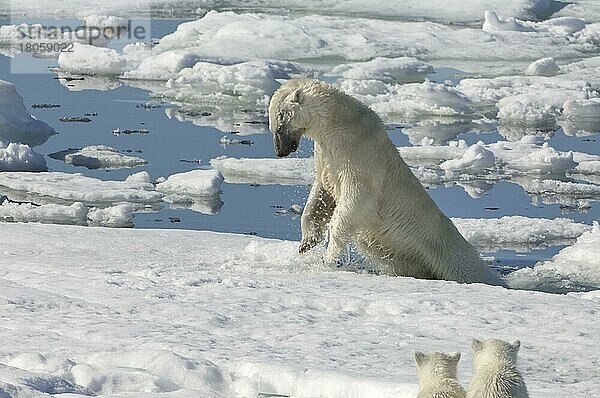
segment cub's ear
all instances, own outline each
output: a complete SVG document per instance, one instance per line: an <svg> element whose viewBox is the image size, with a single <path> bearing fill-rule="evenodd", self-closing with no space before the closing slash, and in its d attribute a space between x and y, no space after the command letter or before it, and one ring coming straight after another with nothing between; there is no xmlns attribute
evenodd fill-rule
<svg viewBox="0 0 600 398"><path fill-rule="evenodd" d="M516 340L511 343L511 344L513 348L514 351L517 352L518 352L519 348L520 348L520 344L521 344L519 340Z"/></svg>
<svg viewBox="0 0 600 398"><path fill-rule="evenodd" d="M455 352L448 355L449 360L453 362L457 362L459 361L461 357L461 353L459 352Z"/></svg>
<svg viewBox="0 0 600 398"><path fill-rule="evenodd" d="M476 339L472 339L472 343L471 344L473 351L474 352L476 353L482 350L483 346L483 343L480 341Z"/></svg>
<svg viewBox="0 0 600 398"><path fill-rule="evenodd" d="M301 88L298 88L292 92L290 96L290 100L292 103L299 104L303 102L305 96Z"/></svg>
<svg viewBox="0 0 600 398"><path fill-rule="evenodd" d="M424 363L426 359L426 355L424 353L420 352L415 352L415 357L416 363L420 366Z"/></svg>

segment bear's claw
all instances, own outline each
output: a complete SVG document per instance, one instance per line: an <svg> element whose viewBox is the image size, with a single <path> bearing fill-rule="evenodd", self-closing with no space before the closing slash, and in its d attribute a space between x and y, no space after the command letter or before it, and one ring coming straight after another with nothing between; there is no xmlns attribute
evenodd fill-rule
<svg viewBox="0 0 600 398"><path fill-rule="evenodd" d="M299 247L299 253L301 254L306 252L314 247L318 244L318 240L314 239L309 239L305 240L302 240Z"/></svg>

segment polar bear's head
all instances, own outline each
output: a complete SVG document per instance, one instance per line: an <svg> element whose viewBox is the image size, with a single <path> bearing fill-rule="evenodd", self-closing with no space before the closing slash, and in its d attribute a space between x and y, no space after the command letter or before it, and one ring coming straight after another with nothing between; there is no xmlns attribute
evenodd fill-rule
<svg viewBox="0 0 600 398"><path fill-rule="evenodd" d="M422 383L436 376L439 377L445 377L456 378L457 372L457 366L461 356L461 354L457 352L449 354L438 352L434 352L426 354L419 352L415 352L415 358L417 365L417 372L419 379Z"/></svg>
<svg viewBox="0 0 600 398"><path fill-rule="evenodd" d="M292 80L283 84L274 94L270 102L269 109L269 128L273 134L276 153L278 157L284 157L297 150L302 136L309 129L310 120L304 86L309 82L304 80Z"/></svg>
<svg viewBox="0 0 600 398"><path fill-rule="evenodd" d="M472 339L473 359L476 366L477 366L487 363L504 362L516 364L517 360L517 356L520 346L520 341L516 340L511 343L498 339L491 339L483 341Z"/></svg>

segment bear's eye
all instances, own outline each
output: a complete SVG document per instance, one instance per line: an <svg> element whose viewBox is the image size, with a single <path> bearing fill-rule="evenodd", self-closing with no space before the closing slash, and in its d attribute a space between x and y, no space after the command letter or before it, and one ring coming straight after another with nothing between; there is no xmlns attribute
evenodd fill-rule
<svg viewBox="0 0 600 398"><path fill-rule="evenodd" d="M292 110L287 110L286 112L286 116L291 119L292 118L294 114Z"/></svg>

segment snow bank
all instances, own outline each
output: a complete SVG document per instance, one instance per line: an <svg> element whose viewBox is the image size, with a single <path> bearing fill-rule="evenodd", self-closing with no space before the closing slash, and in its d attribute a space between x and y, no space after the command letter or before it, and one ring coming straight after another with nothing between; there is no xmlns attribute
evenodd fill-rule
<svg viewBox="0 0 600 398"><path fill-rule="evenodd" d="M47 171L47 166L46 161L42 155L36 152L27 145L12 143L6 144L0 141L0 172L11 171Z"/></svg>
<svg viewBox="0 0 600 398"><path fill-rule="evenodd" d="M85 147L81 149L70 149L53 153L48 155L51 158L65 161L63 162L77 166L82 166L91 169L116 169L128 167L133 167L147 164L147 161L138 157L130 156L120 153L117 149L103 145Z"/></svg>
<svg viewBox="0 0 600 398"><path fill-rule="evenodd" d="M151 206L159 203L163 194L154 191L154 187L150 182L133 179L128 179L124 181L106 181L81 175L58 172L37 173L7 172L0 174L0 193L7 195L10 199L31 201L37 203L50 203L81 202L85 205L106 207L123 202L128 202ZM141 173L147 176L146 172Z"/></svg>
<svg viewBox="0 0 600 398"><path fill-rule="evenodd" d="M473 369L468 336L519 339L524 342L519 359L531 396L598 396L597 347L600 342L596 323L597 299L447 282L378 276L325 268L319 261L322 252L297 255L297 243L239 235L194 231L156 230L123 230L9 223L0 229L0 241L11 241L0 258L4 327L0 329L0 361L7 370L0 379L35 391L41 384L27 384L20 375L36 372L40 379L61 378L99 395L188 396L208 397L307 394L326 392L328 397L413 397L417 389L413 351L440 350L464 352L458 371L462 380L469 380ZM559 308L559 317L539 317ZM27 335L27 346L18 343ZM549 359L560 358L561 366Z"/></svg>
<svg viewBox="0 0 600 398"><path fill-rule="evenodd" d="M388 83L399 82L413 82L422 81L426 75L434 71L433 66L431 65L410 57L388 58L384 57L378 57L370 61L358 63L353 63L338 65L329 72L329 75L336 76L340 76L346 79L363 80L377 80Z"/></svg>
<svg viewBox="0 0 600 398"><path fill-rule="evenodd" d="M126 65L126 59L113 49L100 47L85 44L75 43L73 45L72 52L65 51L60 53L58 60L58 64L62 70L74 73L94 75L118 75L123 71Z"/></svg>
<svg viewBox="0 0 600 398"><path fill-rule="evenodd" d="M550 285L558 285L563 288L580 286L583 290L600 285L600 225L596 222L591 230L587 231L578 238L576 243L563 249L550 260L536 264L533 268L521 269L509 275L511 285L522 288L534 286L540 288Z"/></svg>
<svg viewBox="0 0 600 398"><path fill-rule="evenodd" d="M0 79L0 141L21 143L33 146L38 146L45 142L48 138L56 133L52 127L30 115L23 102L23 98L17 93L13 84Z"/></svg>

